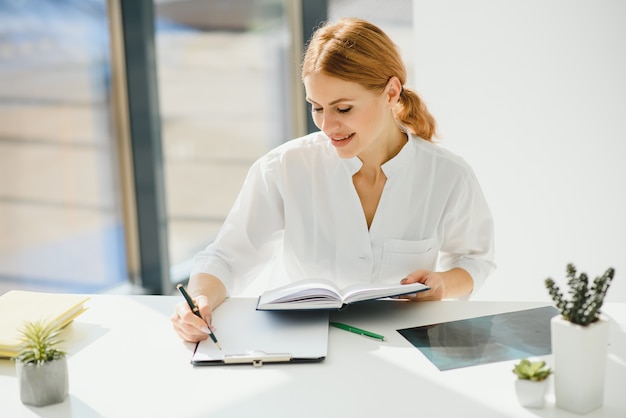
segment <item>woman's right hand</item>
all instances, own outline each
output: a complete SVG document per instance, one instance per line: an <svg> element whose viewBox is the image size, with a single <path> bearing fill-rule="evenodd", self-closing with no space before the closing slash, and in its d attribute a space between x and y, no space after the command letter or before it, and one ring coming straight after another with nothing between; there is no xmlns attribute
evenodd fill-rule
<svg viewBox="0 0 626 418"><path fill-rule="evenodd" d="M176 305L175 311L170 318L174 328L178 335L184 340L190 342L198 342L208 338L211 321L212 310L208 299L205 295L201 295L194 298L194 302L198 308L202 318L195 315L185 300L183 300Z"/></svg>

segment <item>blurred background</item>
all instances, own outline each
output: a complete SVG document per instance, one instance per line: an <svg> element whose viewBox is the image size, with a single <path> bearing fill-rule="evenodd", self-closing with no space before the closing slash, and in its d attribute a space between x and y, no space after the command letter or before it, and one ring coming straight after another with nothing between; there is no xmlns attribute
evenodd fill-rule
<svg viewBox="0 0 626 418"><path fill-rule="evenodd" d="M349 16L363 17L382 27L400 47L410 76L407 85L418 89L440 124L440 143L467 159L476 171L495 215L498 269L477 297L484 299L533 300L548 299L542 283L548 275L563 279L566 263L571 261L594 277L613 265L617 277L607 299L626 301L626 218L623 210L626 199L626 100L626 24L626 3L609 0L517 0L503 3L491 0L389 0L1 0L0 5L0 294L12 289L84 293L169 293L188 276L194 254L214 239L253 161L276 145L311 130L298 73L303 44L318 22Z"/></svg>
<svg viewBox="0 0 626 418"><path fill-rule="evenodd" d="M139 120L145 116L139 111L127 110L116 84L124 65L115 39L143 24L128 11L129 27L117 21L126 3L132 6L135 1L105 0L4 0L0 2L0 294L12 289L76 292L142 291L142 287L156 287L157 293L169 291L168 283L146 286L141 267L137 246L138 225L132 214L139 206L133 199L132 169L126 168L133 152L128 150L126 112ZM162 167L164 212L153 228L165 228L166 251L158 250L156 263L168 270L156 272L176 283L187 278L193 254L211 242L238 192L248 168L256 158L288 139L306 132L300 114L307 111L297 100L300 87L297 70L303 41L301 23L303 5L298 1L266 0L158 0L153 3L154 44L146 43L145 49L153 48L156 75L158 135L162 145ZM362 16L388 29L399 43L412 44L412 0L397 0L385 4L372 0L303 1L322 8L328 19L346 16ZM151 158L150 150L135 149L135 157Z"/></svg>

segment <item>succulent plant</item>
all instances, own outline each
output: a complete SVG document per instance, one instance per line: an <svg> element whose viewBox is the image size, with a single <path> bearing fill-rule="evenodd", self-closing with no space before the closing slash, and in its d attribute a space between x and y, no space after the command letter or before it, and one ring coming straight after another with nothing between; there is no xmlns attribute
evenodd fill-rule
<svg viewBox="0 0 626 418"><path fill-rule="evenodd" d="M535 381L542 381L548 378L552 371L548 366L547 368L545 361L531 361L528 359L522 359L519 363L515 365L513 371L518 377L520 379Z"/></svg>
<svg viewBox="0 0 626 418"><path fill-rule="evenodd" d="M46 321L35 321L25 323L23 327L19 330L22 343L24 344L22 349L15 358L23 363L33 363L39 365L62 358L66 353L56 347L62 342L57 337L62 329Z"/></svg>
<svg viewBox="0 0 626 418"><path fill-rule="evenodd" d="M587 274L582 272L578 276L576 268L571 262L566 267L569 289L570 299L566 299L552 278L546 278L545 284L553 301L560 312L563 318L575 324L586 326L597 320L607 292L615 273L614 268L608 268L603 275L595 278L590 288Z"/></svg>

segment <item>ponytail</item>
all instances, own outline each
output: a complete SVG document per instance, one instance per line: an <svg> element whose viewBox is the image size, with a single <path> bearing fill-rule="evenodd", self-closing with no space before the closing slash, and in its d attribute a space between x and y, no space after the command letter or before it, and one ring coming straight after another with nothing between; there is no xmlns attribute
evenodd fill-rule
<svg viewBox="0 0 626 418"><path fill-rule="evenodd" d="M394 110L394 117L402 126L408 129L411 133L431 142L436 133L436 122L434 118L428 110L425 104L414 90L403 87L399 101Z"/></svg>

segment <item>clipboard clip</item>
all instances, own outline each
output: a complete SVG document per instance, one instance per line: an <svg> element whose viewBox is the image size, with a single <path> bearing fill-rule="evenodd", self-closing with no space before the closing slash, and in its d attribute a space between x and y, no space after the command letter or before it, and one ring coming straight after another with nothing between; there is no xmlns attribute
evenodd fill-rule
<svg viewBox="0 0 626 418"><path fill-rule="evenodd" d="M263 351L254 351L243 354L233 354L225 355L223 362L226 364L251 364L255 367L261 367L263 363L284 362L289 362L292 358L291 354L287 353L267 353Z"/></svg>

